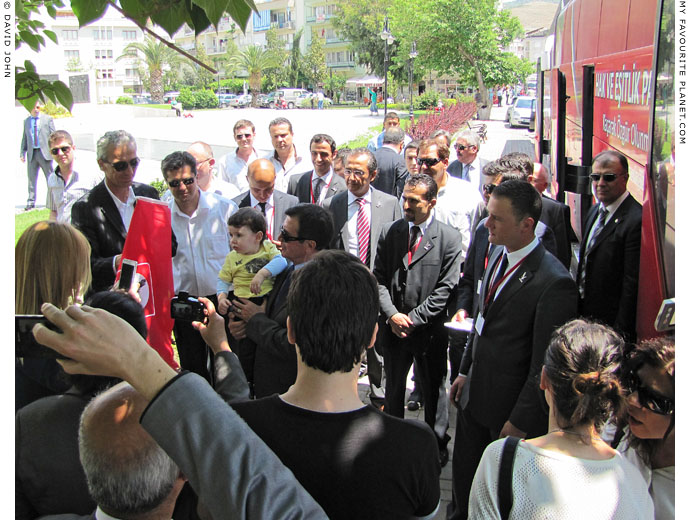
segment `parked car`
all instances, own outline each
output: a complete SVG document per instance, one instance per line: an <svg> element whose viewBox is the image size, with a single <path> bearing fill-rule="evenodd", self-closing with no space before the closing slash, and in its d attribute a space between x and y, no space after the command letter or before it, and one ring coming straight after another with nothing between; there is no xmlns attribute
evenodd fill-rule
<svg viewBox="0 0 690 520"><path fill-rule="evenodd" d="M510 127L521 126L529 127L531 115L536 104L536 97L520 96L515 103L511 112L509 119Z"/></svg>
<svg viewBox="0 0 690 520"><path fill-rule="evenodd" d="M506 115L504 121L509 123L511 114L514 108L514 106L517 100L517 97L514 97L507 105Z"/></svg>
<svg viewBox="0 0 690 520"><path fill-rule="evenodd" d="M295 106L299 108L311 108L311 99L314 98L314 108L317 108L318 104L318 99L317 94L311 93L307 93L299 96L295 102ZM331 99L324 96L324 107L328 107L333 103Z"/></svg>
<svg viewBox="0 0 690 520"><path fill-rule="evenodd" d="M222 108L226 108L230 106L230 101L237 97L235 94L220 94L218 95L219 103L219 107Z"/></svg>
<svg viewBox="0 0 690 520"><path fill-rule="evenodd" d="M250 105L252 100L252 94L241 94L231 99L228 106L235 108L244 108Z"/></svg>
<svg viewBox="0 0 690 520"><path fill-rule="evenodd" d="M260 94L258 97L257 104L259 108L270 108L272 103L274 99L275 93L273 92L269 94Z"/></svg>
<svg viewBox="0 0 690 520"><path fill-rule="evenodd" d="M271 104L270 108L275 108L275 99L282 97L286 102L288 110L296 107L297 105L297 98L301 95L310 94L306 89L288 88L282 88L276 90L274 94L274 99Z"/></svg>

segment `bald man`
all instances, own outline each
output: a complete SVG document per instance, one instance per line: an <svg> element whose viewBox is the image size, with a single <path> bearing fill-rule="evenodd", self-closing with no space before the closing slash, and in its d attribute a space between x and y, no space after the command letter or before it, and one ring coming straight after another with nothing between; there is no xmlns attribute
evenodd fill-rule
<svg viewBox="0 0 690 520"><path fill-rule="evenodd" d="M121 383L102 393L91 401L82 414L79 432L79 455L86 476L89 492L97 504L96 518L101 518L104 513L114 518L131 518L134 511L141 518L171 518L176 500L184 484L185 480L176 464L140 425L140 418L149 402L127 383Z"/></svg>
<svg viewBox="0 0 690 520"><path fill-rule="evenodd" d="M272 162L266 159L257 159L249 165L247 176L249 191L243 193L233 199L239 208L250 207L257 209L263 213L266 218L268 238L276 238L280 232L280 228L285 218L285 211L299 203L298 198L275 189L276 172Z"/></svg>
<svg viewBox="0 0 690 520"><path fill-rule="evenodd" d="M546 169L541 163L534 162L533 174L528 177L528 179L538 192L543 195L545 190L548 186L548 181Z"/></svg>
<svg viewBox="0 0 690 520"><path fill-rule="evenodd" d="M236 186L217 177L216 174L215 161L212 148L205 142L198 141L191 144L187 150L196 160L197 172L197 182L201 190L205 192L211 192L226 198L231 199L240 194L240 189Z"/></svg>

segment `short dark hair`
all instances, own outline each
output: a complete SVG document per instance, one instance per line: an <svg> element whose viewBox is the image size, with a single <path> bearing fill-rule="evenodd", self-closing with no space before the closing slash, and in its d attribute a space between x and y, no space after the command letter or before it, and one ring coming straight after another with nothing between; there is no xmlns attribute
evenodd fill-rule
<svg viewBox="0 0 690 520"><path fill-rule="evenodd" d="M449 132L445 130L441 129L435 131L430 135L430 139L431 139L435 140L437 137L442 136L445 138L447 148L448 147L450 147L451 143L451 137Z"/></svg>
<svg viewBox="0 0 690 520"><path fill-rule="evenodd" d="M302 360L308 366L327 373L350 372L361 359L372 338L377 321L379 310L378 284L372 274L356 256L341 250L321 251L295 273L290 286L288 296L288 313Z"/></svg>
<svg viewBox="0 0 690 520"><path fill-rule="evenodd" d="M393 128L389 128L384 131L383 140L383 144L398 144L403 142L405 134L401 127L394 127Z"/></svg>
<svg viewBox="0 0 690 520"><path fill-rule="evenodd" d="M342 161L343 164L346 164L346 161L349 156L352 152L351 148L343 147L339 149L338 150L334 160L338 160Z"/></svg>
<svg viewBox="0 0 690 520"><path fill-rule="evenodd" d="M408 149L413 149L418 150L419 148L420 142L417 140L413 140L407 144L404 148L404 153L403 151L404 155Z"/></svg>
<svg viewBox="0 0 690 520"><path fill-rule="evenodd" d="M127 293L123 291L101 291L93 294L85 300L85 304L91 307L103 309L121 318L134 328L143 338L147 339L148 331L146 320L142 306ZM106 376L75 374L68 374L67 377L70 383L83 395L90 395L98 393L120 382L120 378Z"/></svg>
<svg viewBox="0 0 690 520"><path fill-rule="evenodd" d="M603 165L607 165L614 161L618 161L622 167L625 174L628 175L629 170L628 167L628 162L626 156L619 152L615 150L605 150L596 155L592 161L592 165L593 164L600 161Z"/></svg>
<svg viewBox="0 0 690 520"><path fill-rule="evenodd" d="M270 134L270 129L274 126L282 125L283 124L287 124L289 128L289 131L291 134L294 133L293 130L291 123L287 118L283 117L279 117L274 119L269 123L269 132Z"/></svg>
<svg viewBox="0 0 690 520"><path fill-rule="evenodd" d="M438 191L438 185L432 177L426 174L419 173L409 176L405 183L405 187L415 188L418 186L422 186L426 188L426 192L425 197L428 202L437 197Z"/></svg>
<svg viewBox="0 0 690 520"><path fill-rule="evenodd" d="M494 189L490 197L501 197L509 200L515 217L520 220L530 216L534 221L534 229L541 215L542 205L541 195L527 180L511 180L499 183Z"/></svg>
<svg viewBox="0 0 690 520"><path fill-rule="evenodd" d="M397 113L393 111L388 111L386 115L385 113L384 120L384 122L390 119L395 119L399 120L400 119Z"/></svg>
<svg viewBox="0 0 690 520"><path fill-rule="evenodd" d="M325 142L329 144L331 148L331 152L335 154L336 148L336 144L334 140L330 135L324 134L316 134L311 138L309 147L311 151L311 145L315 143L320 144L323 142Z"/></svg>
<svg viewBox="0 0 690 520"><path fill-rule="evenodd" d="M419 152L421 153L422 150L435 146L437 151L438 158L442 161L448 159L450 154L449 148L446 145L437 143L434 139L425 139L419 142Z"/></svg>
<svg viewBox="0 0 690 520"><path fill-rule="evenodd" d="M249 207L245 207L239 209L228 218L227 225L239 228L246 225L253 233L262 232L264 237L265 239L267 231L266 220L260 211L254 208Z"/></svg>
<svg viewBox="0 0 690 520"><path fill-rule="evenodd" d="M316 242L316 250L328 249L333 233L333 223L332 218L329 212L323 208L314 204L304 203L300 203L286 210L285 215L297 220L299 224L298 236L302 237L306 240L312 240Z"/></svg>
<svg viewBox="0 0 690 520"><path fill-rule="evenodd" d="M575 319L556 329L545 353L544 365L547 377L550 383L558 418L564 422L557 425L565 429L592 422L599 428L611 416L616 416L621 412L624 402L618 374L623 352L624 340L609 327L582 319Z"/></svg>
<svg viewBox="0 0 690 520"><path fill-rule="evenodd" d="M164 179L167 179L167 173L170 172L180 170L186 165L190 166L191 171L196 177L196 160L189 152L183 151L175 151L166 156L161 163L161 169Z"/></svg>
<svg viewBox="0 0 690 520"><path fill-rule="evenodd" d="M356 156L365 155L367 156L367 166L369 173L371 173L377 170L378 164L374 153L372 153L369 149L361 147L363 148L357 148L351 151L348 157L352 157Z"/></svg>
<svg viewBox="0 0 690 520"><path fill-rule="evenodd" d="M526 154L522 152L512 152L502 156L498 160L499 164L505 164L513 169L518 170L525 175L525 179L528 176L533 174L534 164L531 158Z"/></svg>
<svg viewBox="0 0 690 520"><path fill-rule="evenodd" d="M255 133L255 125L250 121L246 119L239 119L235 124L233 127L233 136L235 135L238 129L245 127L249 127L251 128L253 133Z"/></svg>
<svg viewBox="0 0 690 520"><path fill-rule="evenodd" d="M50 134L48 141L49 146L55 141L59 139L63 139L67 141L70 145L74 145L72 137L67 131L63 130L56 130Z"/></svg>

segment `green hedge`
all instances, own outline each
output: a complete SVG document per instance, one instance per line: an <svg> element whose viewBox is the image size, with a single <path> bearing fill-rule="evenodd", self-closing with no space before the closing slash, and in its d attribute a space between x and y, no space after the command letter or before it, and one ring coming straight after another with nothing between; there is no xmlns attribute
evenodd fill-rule
<svg viewBox="0 0 690 520"><path fill-rule="evenodd" d="M180 94L177 98L177 102L181 103L184 109L193 109L216 108L218 107L218 99L214 92L210 90L203 90L193 91L188 88L184 88L180 92Z"/></svg>
<svg viewBox="0 0 690 520"><path fill-rule="evenodd" d="M117 104L134 104L133 100L131 97L127 96L121 96L117 98L116 103Z"/></svg>

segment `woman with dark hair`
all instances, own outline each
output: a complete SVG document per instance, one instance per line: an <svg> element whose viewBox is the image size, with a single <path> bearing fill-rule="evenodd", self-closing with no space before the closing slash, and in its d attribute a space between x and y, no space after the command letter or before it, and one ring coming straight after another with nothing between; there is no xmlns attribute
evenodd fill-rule
<svg viewBox="0 0 690 520"><path fill-rule="evenodd" d="M508 496L512 491L512 499L501 516L499 504L505 494L498 492L499 469L506 439L498 439L486 448L474 479L470 497L469 518L494 519L503 518L536 520L549 518L568 519L594 518L601 519L652 519L654 514L653 505L640 474L635 467L601 439L598 431L611 415L618 415L623 408L624 400L618 377L623 341L621 337L606 326L576 318L556 330L546 351L540 382L549 410L549 430L546 435L517 443L514 453L512 476L507 482Z"/></svg>
<svg viewBox="0 0 690 520"><path fill-rule="evenodd" d="M663 337L644 341L630 353L623 380L628 390L626 419L618 430L613 443L624 456L637 466L646 482L655 507L655 519L675 519L675 341L673 337Z"/></svg>

